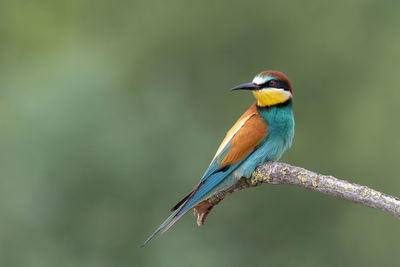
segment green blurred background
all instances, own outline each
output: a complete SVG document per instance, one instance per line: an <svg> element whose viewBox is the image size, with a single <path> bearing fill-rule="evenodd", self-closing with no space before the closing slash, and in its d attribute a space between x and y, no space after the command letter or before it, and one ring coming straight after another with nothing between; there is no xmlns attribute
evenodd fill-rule
<svg viewBox="0 0 400 267"><path fill-rule="evenodd" d="M392 266L398 266L400 221L384 213L320 194L289 186L264 186L234 194L214 209L204 227L198 228L193 217L188 215L170 231L154 240L144 249L138 247L145 239L169 214L169 209L197 183L227 130L254 100L249 93L230 93L229 88L251 80L255 74L269 68L286 72L294 85L296 133L292 148L283 155L282 161L373 187L389 194L400 195L400 179L398 175L400 140L399 111L400 30L400 2L359 0L345 1L95 1L21 1L1 0L0 6L0 266L140 266Z"/></svg>

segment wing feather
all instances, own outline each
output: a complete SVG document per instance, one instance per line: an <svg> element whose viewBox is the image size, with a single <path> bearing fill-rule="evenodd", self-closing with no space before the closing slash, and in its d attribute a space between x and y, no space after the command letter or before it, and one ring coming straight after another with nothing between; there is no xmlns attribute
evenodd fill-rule
<svg viewBox="0 0 400 267"><path fill-rule="evenodd" d="M267 132L267 126L265 121L257 114L250 117L239 131L234 135L230 141L230 149L229 151L220 162L220 166L231 165L237 163L251 151L255 148L258 143L266 136Z"/></svg>

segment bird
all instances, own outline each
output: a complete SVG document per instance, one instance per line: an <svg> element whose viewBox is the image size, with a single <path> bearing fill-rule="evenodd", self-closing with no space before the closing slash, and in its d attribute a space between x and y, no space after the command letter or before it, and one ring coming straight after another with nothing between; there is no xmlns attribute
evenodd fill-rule
<svg viewBox="0 0 400 267"><path fill-rule="evenodd" d="M171 209L173 213L147 238L142 247L146 245L156 234L166 232L187 212L192 208L200 210L206 210L211 208L207 199L234 184L241 178L250 179L256 167L266 162L279 160L285 150L291 146L294 135L294 118L292 110L293 103L292 99L293 93L292 84L285 74L279 71L269 70L257 74L251 82L242 84L231 89L232 91L243 90L251 91L256 100L244 113L227 133L210 164L200 180L193 190L188 194ZM198 220L198 225L203 223Z"/></svg>

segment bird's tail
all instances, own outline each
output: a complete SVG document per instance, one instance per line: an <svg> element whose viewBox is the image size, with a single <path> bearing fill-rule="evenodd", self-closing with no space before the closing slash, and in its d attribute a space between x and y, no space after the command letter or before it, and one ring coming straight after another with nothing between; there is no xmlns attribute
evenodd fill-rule
<svg viewBox="0 0 400 267"><path fill-rule="evenodd" d="M157 229L144 243L142 247L146 245L158 232L164 233L169 229L189 210L207 196L212 191L218 190L218 186L224 178L232 172L233 168L224 169L226 167L216 171L206 178L201 181L194 189L191 193L190 193L176 205L170 210L175 210Z"/></svg>
<svg viewBox="0 0 400 267"><path fill-rule="evenodd" d="M163 230L163 229L174 217L176 213L175 211L174 213L169 216L153 233L149 236L141 246L142 247L143 247L158 233Z"/></svg>
<svg viewBox="0 0 400 267"><path fill-rule="evenodd" d="M168 230L190 209L186 209L185 211L177 210L170 215L153 233L149 236L141 246L142 247L144 247L155 235L159 233L159 232L164 233Z"/></svg>

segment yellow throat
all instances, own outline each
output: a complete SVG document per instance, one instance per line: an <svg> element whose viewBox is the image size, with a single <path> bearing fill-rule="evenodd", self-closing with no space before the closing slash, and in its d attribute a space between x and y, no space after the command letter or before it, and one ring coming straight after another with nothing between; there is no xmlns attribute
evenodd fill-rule
<svg viewBox="0 0 400 267"><path fill-rule="evenodd" d="M257 100L257 105L260 106L270 106L286 102L291 96L291 92L280 89L261 89L263 90L259 90L253 91L253 94Z"/></svg>

